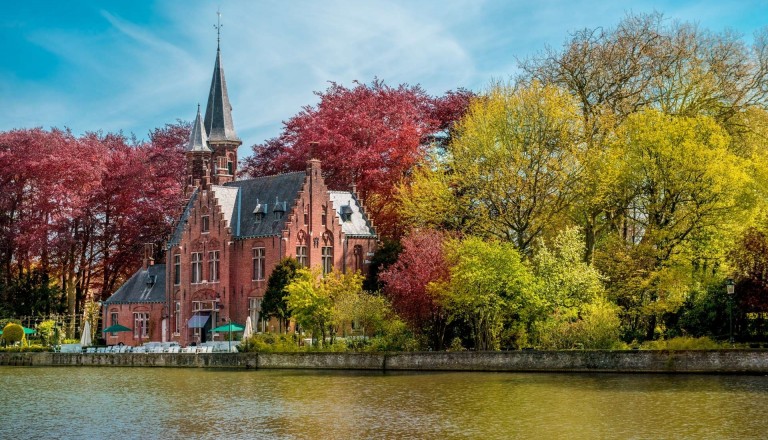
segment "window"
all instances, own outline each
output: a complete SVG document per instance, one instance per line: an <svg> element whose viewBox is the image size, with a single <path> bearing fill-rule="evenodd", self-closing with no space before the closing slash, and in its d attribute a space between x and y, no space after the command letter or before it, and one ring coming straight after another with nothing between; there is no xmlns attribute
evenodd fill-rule
<svg viewBox="0 0 768 440"><path fill-rule="evenodd" d="M210 226L209 221L209 217L210 216L206 215L201 217L201 229L203 233L209 232Z"/></svg>
<svg viewBox="0 0 768 440"><path fill-rule="evenodd" d="M263 280L265 276L265 248L261 247L253 248L253 280Z"/></svg>
<svg viewBox="0 0 768 440"><path fill-rule="evenodd" d="M116 312L111 312L110 315L110 326L118 324L118 313ZM113 332L109 334L111 335L109 336L117 336L117 333Z"/></svg>
<svg viewBox="0 0 768 440"><path fill-rule="evenodd" d="M363 268L363 250L361 245L355 245L353 249L354 267L355 272L362 272Z"/></svg>
<svg viewBox="0 0 768 440"><path fill-rule="evenodd" d="M323 275L327 274L331 272L333 267L333 246L322 246L322 265Z"/></svg>
<svg viewBox="0 0 768 440"><path fill-rule="evenodd" d="M234 173L234 166L233 161L228 161L227 164L227 170L229 175L233 175Z"/></svg>
<svg viewBox="0 0 768 440"><path fill-rule="evenodd" d="M174 276L173 274L174 285L180 285L181 267L180 254L175 254L174 257Z"/></svg>
<svg viewBox="0 0 768 440"><path fill-rule="evenodd" d="M137 339L148 338L149 336L148 332L149 328L149 313L134 313L134 338Z"/></svg>
<svg viewBox="0 0 768 440"><path fill-rule="evenodd" d="M219 282L219 251L209 251L209 280L212 282Z"/></svg>
<svg viewBox="0 0 768 440"><path fill-rule="evenodd" d="M323 211L321 215L321 223L324 227L326 225L327 221L327 209L324 205L323 210Z"/></svg>
<svg viewBox="0 0 768 440"><path fill-rule="evenodd" d="M274 210L274 220L281 220L283 216L283 211Z"/></svg>
<svg viewBox="0 0 768 440"><path fill-rule="evenodd" d="M309 213L307 208L304 208L304 214L303 212L304 220L304 225L308 225L309 223Z"/></svg>
<svg viewBox="0 0 768 440"><path fill-rule="evenodd" d="M175 317L175 334L180 334L181 330L181 304L179 301L175 301L175 309L174 313Z"/></svg>
<svg viewBox="0 0 768 440"><path fill-rule="evenodd" d="M252 325L255 327L254 330L257 330L260 317L261 302L261 298L249 297L249 315L251 319Z"/></svg>
<svg viewBox="0 0 768 440"><path fill-rule="evenodd" d="M202 282L202 253L196 252L191 254L191 283L195 284Z"/></svg>
<svg viewBox="0 0 768 440"><path fill-rule="evenodd" d="M307 247L304 245L298 245L296 248L296 258L299 264L303 267L308 267L307 251Z"/></svg>

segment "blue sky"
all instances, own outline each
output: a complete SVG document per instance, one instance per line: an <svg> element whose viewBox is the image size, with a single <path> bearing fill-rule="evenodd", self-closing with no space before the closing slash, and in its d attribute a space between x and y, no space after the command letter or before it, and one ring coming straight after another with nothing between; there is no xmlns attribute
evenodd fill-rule
<svg viewBox="0 0 768 440"><path fill-rule="evenodd" d="M244 142L240 157L249 154L249 146L279 134L281 123L306 105L317 102L313 91L324 90L330 80L349 86L354 80L369 82L376 76L393 86L401 83L418 84L434 95L459 87L480 91L493 79L504 79L516 74L517 62L549 46L560 47L572 31L588 27L612 27L628 12L662 12L667 19L693 22L714 31L733 29L751 43L753 32L768 24L768 0L700 1L547 1L489 1L475 0L413 1L335 1L331 0L253 1L222 0L146 1L28 1L7 3L0 18L0 45L3 55L0 67L0 130L33 127L70 127L76 134L95 130L132 132L141 140L153 128L178 119L193 120L198 103L205 105L216 49L216 10L222 13L222 54L236 129Z"/></svg>

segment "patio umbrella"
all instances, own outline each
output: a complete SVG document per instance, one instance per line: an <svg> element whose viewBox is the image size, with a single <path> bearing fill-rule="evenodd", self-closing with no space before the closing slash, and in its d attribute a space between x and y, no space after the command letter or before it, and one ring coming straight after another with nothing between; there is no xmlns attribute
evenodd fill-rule
<svg viewBox="0 0 768 440"><path fill-rule="evenodd" d="M86 347L92 345L91 328L90 322L86 321L83 329L80 341L81 345L81 346Z"/></svg>
<svg viewBox="0 0 768 440"><path fill-rule="evenodd" d="M104 333L112 333L125 332L129 332L132 330L131 329L125 326L118 324L114 324L110 326L101 331Z"/></svg>
<svg viewBox="0 0 768 440"><path fill-rule="evenodd" d="M249 315L246 320L245 327L243 331L243 334L242 339L244 340L251 337L253 333L253 329L251 317Z"/></svg>
<svg viewBox="0 0 768 440"><path fill-rule="evenodd" d="M229 350L231 353L231 348L232 332L240 332L244 330L244 327L240 325L235 323L229 322L228 324L217 327L211 330L211 332L225 332L229 333Z"/></svg>

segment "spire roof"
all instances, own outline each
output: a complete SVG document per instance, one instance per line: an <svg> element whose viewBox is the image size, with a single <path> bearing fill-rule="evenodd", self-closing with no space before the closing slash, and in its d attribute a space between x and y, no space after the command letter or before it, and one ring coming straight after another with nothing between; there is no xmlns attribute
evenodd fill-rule
<svg viewBox="0 0 768 440"><path fill-rule="evenodd" d="M201 116L200 109L200 105L198 104L197 114L190 133L190 137L185 149L188 152L205 152L209 153L213 151L207 146L208 140Z"/></svg>
<svg viewBox="0 0 768 440"><path fill-rule="evenodd" d="M216 58L207 105L205 113L204 124L209 140L213 142L220 141L228 141L241 142L237 136L233 125L231 112L232 108L229 101L223 67L222 66L220 49L217 48Z"/></svg>

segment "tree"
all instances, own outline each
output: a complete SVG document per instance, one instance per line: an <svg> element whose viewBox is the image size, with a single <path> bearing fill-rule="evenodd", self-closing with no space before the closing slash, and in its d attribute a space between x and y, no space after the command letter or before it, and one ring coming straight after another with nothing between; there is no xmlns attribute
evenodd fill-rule
<svg viewBox="0 0 768 440"><path fill-rule="evenodd" d="M541 307L539 302L532 293L534 280L529 268L524 264L519 253L510 243L491 240L484 240L478 237L469 237L463 240L453 240L448 243L446 255L450 266L450 279L441 289L443 296L441 300L452 318L461 318L470 323L475 350L499 349L501 341L501 333L503 328L519 330L517 343L525 342L524 335L534 311Z"/></svg>
<svg viewBox="0 0 768 440"><path fill-rule="evenodd" d="M369 85L356 82L354 87L350 88L334 83L324 92L316 92L321 101L315 106L305 106L300 113L287 121L279 138L269 140L253 147L253 156L245 161L243 172L254 177L281 172L303 170L308 159L315 157L323 158L323 173L330 188L346 189L355 185L361 196L367 212L376 224L378 233L385 237L397 237L400 231L398 210L392 204L395 185L403 179L407 180L414 164L422 158L430 145L439 144L446 138L453 122L462 113L472 94L464 90L450 92L443 97L432 98L417 86L400 85L396 88L387 86L383 81L376 79Z"/></svg>
<svg viewBox="0 0 768 440"><path fill-rule="evenodd" d="M286 300L289 311L299 325L309 330L317 341L318 345L324 345L328 335L332 344L340 323L335 319L339 316L334 309L336 302L346 295L359 294L362 290L362 276L357 273L344 273L332 272L322 276L318 268L312 270L300 268L293 279L285 288L288 294Z"/></svg>
<svg viewBox="0 0 768 440"><path fill-rule="evenodd" d="M289 257L282 260L273 270L268 280L266 290L261 305L261 316L264 318L275 317L279 320L280 326L280 331L282 331L284 325L289 318L288 307L286 301L286 288L296 276L298 271L302 266L293 258Z"/></svg>
<svg viewBox="0 0 768 440"><path fill-rule="evenodd" d="M443 249L445 234L435 230L414 230L402 239L403 250L394 264L379 274L379 278L384 287L384 292L391 301L396 312L406 320L414 332L423 332L430 336L432 348L442 349L446 322L446 315L433 289L437 285L442 285L448 280L449 272Z"/></svg>
<svg viewBox="0 0 768 440"><path fill-rule="evenodd" d="M417 224L428 224L424 217L434 218L434 213L443 213L447 218L439 223L459 224L464 232L513 242L521 253L527 254L536 238L556 228L564 211L569 208L581 170L579 148L581 138L576 107L570 95L558 88L534 83L527 86L496 84L481 98L473 101L466 115L457 126L441 168L415 174L413 188L426 190L421 193L414 191L400 196L406 200L415 195L417 201L406 205L404 216Z"/></svg>
<svg viewBox="0 0 768 440"><path fill-rule="evenodd" d="M541 239L536 253L532 260L534 273L538 280L536 294L543 304L533 326L537 345L544 348L555 349L567 349L576 347L589 348L610 348L619 342L619 328L618 307L606 300L602 275L592 266L583 261L584 245L582 234L578 228L572 227L560 232L554 240L550 248Z"/></svg>

